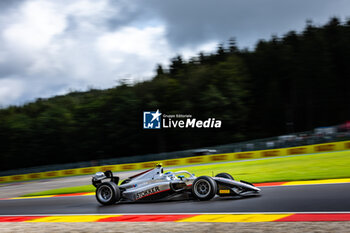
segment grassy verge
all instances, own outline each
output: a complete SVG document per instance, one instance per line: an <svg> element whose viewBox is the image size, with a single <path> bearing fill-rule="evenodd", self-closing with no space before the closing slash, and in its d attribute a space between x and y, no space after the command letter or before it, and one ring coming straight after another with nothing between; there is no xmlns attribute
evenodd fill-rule
<svg viewBox="0 0 350 233"><path fill-rule="evenodd" d="M165 169L170 171L187 170L197 176L206 175L210 175L211 176L221 172L226 172L231 174L236 180L246 180L253 183L283 181L306 180L350 177L350 151L343 151L339 152L335 152L315 154L271 159L229 163L194 166L178 169ZM73 193L86 192L92 192L96 189L91 185L85 185L87 186L82 186L57 189L34 193L27 194L24 196L30 196L47 195Z"/></svg>
<svg viewBox="0 0 350 233"><path fill-rule="evenodd" d="M256 183L264 182L285 181L322 179L350 177L350 151L342 151L340 152L336 152L315 154L271 159L252 161L208 165L189 167L185 169L198 176L203 175L214 175L220 172L226 172L231 174L234 178ZM178 170L185 170L183 169L175 169Z"/></svg>

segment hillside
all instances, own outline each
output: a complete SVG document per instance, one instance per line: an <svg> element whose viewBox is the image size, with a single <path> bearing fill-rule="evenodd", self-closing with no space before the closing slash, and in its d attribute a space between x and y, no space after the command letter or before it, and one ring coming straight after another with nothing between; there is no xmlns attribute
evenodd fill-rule
<svg viewBox="0 0 350 233"><path fill-rule="evenodd" d="M157 75L150 80L132 85L123 84L107 90L90 90L86 92L73 92L63 96L37 100L19 107L13 106L0 110L0 159L5 162L0 164L2 170L48 164L73 162L186 149L202 147L313 129L314 127L338 124L350 119L349 97L350 75L350 22L341 23L334 17L326 25L318 27L308 23L303 32L297 33L292 31L281 37L273 37L268 41L259 41L253 51L237 48L234 39L229 40L228 45L220 45L214 54L200 54L186 62L180 56L175 57L168 68L157 66ZM166 114L190 114L199 119L206 119L212 116L223 121L222 129L180 129L142 130L142 112L157 109Z"/></svg>

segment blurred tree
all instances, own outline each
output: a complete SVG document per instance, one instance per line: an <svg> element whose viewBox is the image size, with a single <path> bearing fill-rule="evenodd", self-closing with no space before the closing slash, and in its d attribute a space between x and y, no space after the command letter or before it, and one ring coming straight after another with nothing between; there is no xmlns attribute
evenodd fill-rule
<svg viewBox="0 0 350 233"><path fill-rule="evenodd" d="M156 72L158 77L159 76L160 76L164 74L164 72L163 68L161 64L158 64L157 67Z"/></svg>
<svg viewBox="0 0 350 233"><path fill-rule="evenodd" d="M237 48L235 39L231 38L227 49L221 43L213 54L202 53L186 62L180 55L172 59L169 66L169 71L160 65L156 66L156 75L153 79L132 85L120 81L117 87L104 90L91 89L85 92L73 91L67 95L37 100L19 107L13 106L0 110L0 160L0 169L5 170L15 168L57 163L73 162L179 150L229 143L242 140L280 135L294 131L310 130L315 127L339 124L350 119L349 99L350 69L348 62L350 58L350 21L343 23L338 18L333 18L325 25L319 28L308 21L304 30L300 34L292 31L281 37L273 36L270 40L258 42L253 51ZM210 116L222 120L222 129L186 129L142 130L142 112L158 109L167 114L192 114L195 118L205 120Z"/></svg>

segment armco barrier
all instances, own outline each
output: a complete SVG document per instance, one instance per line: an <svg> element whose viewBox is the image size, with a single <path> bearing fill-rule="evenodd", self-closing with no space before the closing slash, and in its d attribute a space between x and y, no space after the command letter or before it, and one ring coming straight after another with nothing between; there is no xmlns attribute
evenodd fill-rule
<svg viewBox="0 0 350 233"><path fill-rule="evenodd" d="M39 173L21 174L10 176L6 176L0 177L0 183L6 183L8 182L23 181L71 176L90 174L100 171L112 170L113 171L122 171L146 169L154 167L156 163L161 163L165 166L178 166L196 164L212 163L219 162L250 159L263 158L291 155L315 153L348 150L350 149L350 141L344 141L340 142L336 142L312 145L303 146L287 148L266 150L241 152L220 154L207 155L172 159L154 161L148 162L134 163L111 165L100 166L80 168L43 172Z"/></svg>

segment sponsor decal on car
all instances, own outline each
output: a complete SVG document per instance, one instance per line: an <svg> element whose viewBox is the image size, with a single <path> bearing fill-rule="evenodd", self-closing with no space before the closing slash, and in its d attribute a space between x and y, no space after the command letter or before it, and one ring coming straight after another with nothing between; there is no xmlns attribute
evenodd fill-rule
<svg viewBox="0 0 350 233"><path fill-rule="evenodd" d="M230 190L219 190L219 193L222 194L229 194L230 192Z"/></svg>
<svg viewBox="0 0 350 233"><path fill-rule="evenodd" d="M156 187L154 187L150 189L148 189L144 191L140 192L136 194L136 199L139 199L149 195L160 191L160 189L157 185Z"/></svg>

